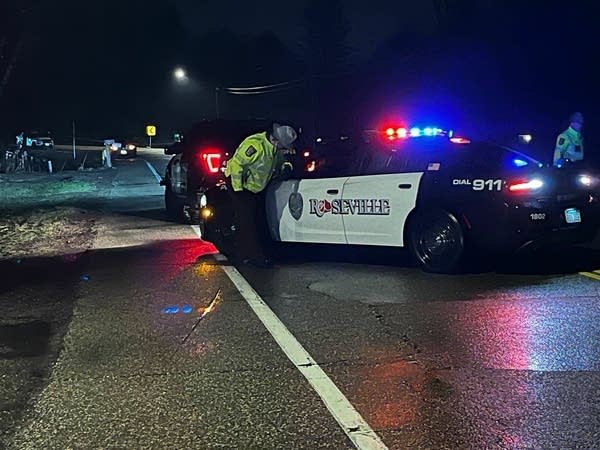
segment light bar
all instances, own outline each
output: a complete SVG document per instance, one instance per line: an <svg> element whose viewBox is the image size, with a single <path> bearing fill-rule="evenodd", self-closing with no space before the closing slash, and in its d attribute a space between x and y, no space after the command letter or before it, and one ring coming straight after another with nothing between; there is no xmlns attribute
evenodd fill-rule
<svg viewBox="0 0 600 450"><path fill-rule="evenodd" d="M390 126L383 129L387 139L392 141L398 139L403 139L417 137L428 137L445 136L449 134L442 129L437 127L430 126L424 127L426 128L414 127L409 128L403 127L397 128Z"/></svg>

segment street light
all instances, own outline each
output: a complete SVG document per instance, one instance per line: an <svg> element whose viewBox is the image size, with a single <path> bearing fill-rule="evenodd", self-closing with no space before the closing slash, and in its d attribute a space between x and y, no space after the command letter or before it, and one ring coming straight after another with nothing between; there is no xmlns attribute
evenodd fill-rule
<svg viewBox="0 0 600 450"><path fill-rule="evenodd" d="M178 67L173 70L173 75L175 79L176 80L180 82L187 80L187 74L184 68L180 67Z"/></svg>

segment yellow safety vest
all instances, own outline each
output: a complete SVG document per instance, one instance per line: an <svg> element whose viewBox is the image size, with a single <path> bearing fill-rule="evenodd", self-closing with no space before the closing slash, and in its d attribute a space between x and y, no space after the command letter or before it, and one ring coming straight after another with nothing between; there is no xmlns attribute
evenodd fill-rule
<svg viewBox="0 0 600 450"><path fill-rule="evenodd" d="M233 156L227 163L225 171L225 175L231 178L231 183L234 191L241 191L245 189L254 193L258 193L265 189L272 177L277 165L277 153L274 146L269 140L265 132L249 136L239 146Z"/></svg>
<svg viewBox="0 0 600 450"><path fill-rule="evenodd" d="M584 156L582 134L570 127L558 136L553 159L554 165L557 165L558 161L562 159L568 159L572 161L578 161L582 160Z"/></svg>

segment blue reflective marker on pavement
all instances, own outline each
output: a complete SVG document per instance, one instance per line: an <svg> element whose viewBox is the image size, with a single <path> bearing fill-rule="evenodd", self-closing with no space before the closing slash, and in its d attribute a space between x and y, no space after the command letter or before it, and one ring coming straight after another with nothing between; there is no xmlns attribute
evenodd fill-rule
<svg viewBox="0 0 600 450"><path fill-rule="evenodd" d="M162 309L162 312L166 314L176 314L179 310L178 306L167 306Z"/></svg>

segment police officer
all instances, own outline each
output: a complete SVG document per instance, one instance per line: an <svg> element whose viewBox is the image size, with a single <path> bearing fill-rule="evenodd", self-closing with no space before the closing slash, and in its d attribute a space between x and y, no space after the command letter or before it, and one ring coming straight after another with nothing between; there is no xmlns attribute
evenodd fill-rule
<svg viewBox="0 0 600 450"><path fill-rule="evenodd" d="M554 166L560 167L566 162L582 161L584 157L584 153L582 132L584 120L582 113L576 112L570 116L570 126L558 136L555 148L553 162Z"/></svg>
<svg viewBox="0 0 600 450"><path fill-rule="evenodd" d="M264 198L261 194L274 176L285 178L291 176L292 166L288 156L292 154L291 146L297 138L297 132L291 127L286 125L274 124L269 131L251 135L242 142L231 159L227 163L225 171L228 181L237 218L236 249L236 256L238 260L260 267L271 267L271 262L265 255L260 242L261 237L266 231L266 220L264 208Z"/></svg>

